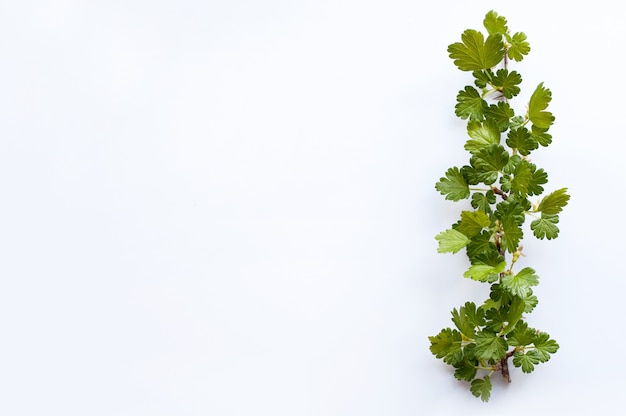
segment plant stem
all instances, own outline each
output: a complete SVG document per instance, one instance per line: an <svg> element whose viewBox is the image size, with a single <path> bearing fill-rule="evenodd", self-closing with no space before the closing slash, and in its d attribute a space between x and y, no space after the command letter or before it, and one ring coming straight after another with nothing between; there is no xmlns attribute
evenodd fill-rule
<svg viewBox="0 0 626 416"><path fill-rule="evenodd" d="M508 366L508 359L515 353L515 349L514 349L506 353L505 357L500 360L499 367L500 370L504 379L509 383L511 382L510 374Z"/></svg>
<svg viewBox="0 0 626 416"><path fill-rule="evenodd" d="M494 193L495 194L500 195L503 200L507 200L508 199L508 195L503 191L497 187L496 186L492 186L492 188L491 188Z"/></svg>

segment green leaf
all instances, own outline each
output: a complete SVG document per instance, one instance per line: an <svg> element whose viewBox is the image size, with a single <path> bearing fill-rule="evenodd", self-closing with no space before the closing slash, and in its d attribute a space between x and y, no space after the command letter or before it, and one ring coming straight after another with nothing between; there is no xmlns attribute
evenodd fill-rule
<svg viewBox="0 0 626 416"><path fill-rule="evenodd" d="M499 253L491 241L487 249L481 253L478 254L469 260L474 264L484 264L495 267L499 266L501 262L505 261L504 257ZM490 238L492 231L488 230L481 234L478 238L484 238L483 235L488 234Z"/></svg>
<svg viewBox="0 0 626 416"><path fill-rule="evenodd" d="M522 197L527 197L528 191L532 178L532 169L530 163L526 160L522 159L517 165L513 173L513 177L511 181L511 191L516 194Z"/></svg>
<svg viewBox="0 0 626 416"><path fill-rule="evenodd" d="M549 240L557 238L559 233L559 229L556 224L560 221L558 215L554 214L542 214L540 218L532 221L530 227L533 232L534 236L539 239L547 238Z"/></svg>
<svg viewBox="0 0 626 416"><path fill-rule="evenodd" d="M495 215L501 222L502 228L504 232L502 236L502 246L509 252L514 253L519 246L519 243L523 236L523 232L520 227L525 220L525 216L524 207L517 201L514 198L510 197L505 201L500 202L496 207Z"/></svg>
<svg viewBox="0 0 626 416"><path fill-rule="evenodd" d="M508 198L508 199L497 204L495 214L496 218L501 219L499 220L504 221L508 218L510 218L512 223L519 226L523 224L525 220L525 216L524 207L517 201L513 198Z"/></svg>
<svg viewBox="0 0 626 416"><path fill-rule="evenodd" d="M487 102L482 98L477 90L470 86L466 86L464 90L459 91L457 98L457 103L455 107L455 114L462 119L478 120L482 120L485 112L488 106Z"/></svg>
<svg viewBox="0 0 626 416"><path fill-rule="evenodd" d="M469 322L475 327L479 327L483 326L485 322L484 317L484 311L476 306L473 302L467 302L464 306L460 308L462 312L466 317Z"/></svg>
<svg viewBox="0 0 626 416"><path fill-rule="evenodd" d="M476 375L477 372L476 365L471 362L467 359L465 359L459 363L455 365L456 370L454 373L454 377L459 380L466 381L472 381Z"/></svg>
<svg viewBox="0 0 626 416"><path fill-rule="evenodd" d="M430 351L438 358L449 364L459 363L463 359L462 340L461 333L456 330L445 328L437 336L429 336L430 344Z"/></svg>
<svg viewBox="0 0 626 416"><path fill-rule="evenodd" d="M492 70L490 69L484 69L486 70L475 71L474 70L472 74L475 79L475 85L480 88L483 89L489 84L490 84L492 79L494 75Z"/></svg>
<svg viewBox="0 0 626 416"><path fill-rule="evenodd" d="M529 44L527 41L527 36L521 32L517 32L509 39L510 45L508 50L508 54L509 58L519 62L523 60L524 56L528 54L531 49Z"/></svg>
<svg viewBox="0 0 626 416"><path fill-rule="evenodd" d="M528 117L533 124L535 126L541 129L548 129L553 123L555 119L551 112L545 111L552 98L551 95L551 91L543 86L541 82L531 96L528 107Z"/></svg>
<svg viewBox="0 0 626 416"><path fill-rule="evenodd" d="M503 94L503 96L509 99L519 94L520 90L519 85L522 81L522 77L518 72L514 71L509 72L507 69L499 69L495 74L492 80L492 85L499 91Z"/></svg>
<svg viewBox="0 0 626 416"><path fill-rule="evenodd" d="M561 188L545 196L541 201L538 206L537 210L547 215L556 214L560 213L564 207L568 204L570 197L567 193L567 188Z"/></svg>
<svg viewBox="0 0 626 416"><path fill-rule="evenodd" d="M447 252L455 253L457 252L467 245L471 241L468 237L462 233L453 229L449 229L443 232L442 232L435 237L439 243L438 248L438 253L449 253Z"/></svg>
<svg viewBox="0 0 626 416"><path fill-rule="evenodd" d="M501 101L496 104L490 105L484 112L484 116L489 119L493 121L501 132L506 131L510 126L510 122L514 115L514 111L508 103Z"/></svg>
<svg viewBox="0 0 626 416"><path fill-rule="evenodd" d="M505 17L499 16L497 12L490 10L486 15L483 21L484 26L487 30L490 35L502 34L506 34L508 32L507 21Z"/></svg>
<svg viewBox="0 0 626 416"><path fill-rule="evenodd" d="M505 148L498 144L491 144L479 150L471 157L470 162L471 165L482 182L486 184L491 184L496 181L502 169L508 162L509 154Z"/></svg>
<svg viewBox="0 0 626 416"><path fill-rule="evenodd" d="M501 284L512 294L522 297L526 296L531 287L538 284L538 277L533 269L529 267L525 267L517 273L508 275L502 278Z"/></svg>
<svg viewBox="0 0 626 416"><path fill-rule="evenodd" d="M484 212L479 210L480 211L462 211L461 216L461 221L457 228L457 230L461 232L467 236L467 237L471 238L480 233L482 229L490 226L491 221L488 215Z"/></svg>
<svg viewBox="0 0 626 416"><path fill-rule="evenodd" d="M481 309L477 309L475 304L472 302L468 302L463 306L457 311L456 307L452 312L452 321L460 332L466 337L470 339L474 339L476 332L476 327L484 325L484 311Z"/></svg>
<svg viewBox="0 0 626 416"><path fill-rule="evenodd" d="M448 46L449 57L454 60L454 64L462 71L473 71L491 68L497 65L504 58L504 44L502 40L502 36L494 35L489 35L486 40L481 32L471 29L467 29L461 36L462 43L458 42Z"/></svg>
<svg viewBox="0 0 626 416"><path fill-rule="evenodd" d="M510 130L507 136L506 143L510 148L515 149L523 156L527 156L533 150L538 149L538 144L533 138L529 130L524 127L519 128L514 130Z"/></svg>
<svg viewBox="0 0 626 416"><path fill-rule="evenodd" d="M482 122L475 120L470 120L467 125L467 132L471 139L467 141L464 147L466 150L472 153L476 153L485 147L494 144L499 144L501 135L500 131L495 122L488 120Z"/></svg>
<svg viewBox="0 0 626 416"><path fill-rule="evenodd" d="M502 297L498 299L491 298L480 308L485 309L485 315L486 319L485 328L497 334L506 335L515 330L520 321L525 310L525 304L523 299L517 296L510 295L506 298Z"/></svg>
<svg viewBox="0 0 626 416"><path fill-rule="evenodd" d="M470 389L471 393L476 397L480 397L483 402L488 402L492 386L490 378L487 374L483 379L475 379L471 382Z"/></svg>
<svg viewBox="0 0 626 416"><path fill-rule="evenodd" d="M472 196L471 201L471 205L473 208L481 210L488 214L492 211L491 205L496 203L496 199L495 195L493 191L490 190L484 193L479 192L475 192Z"/></svg>
<svg viewBox="0 0 626 416"><path fill-rule="evenodd" d="M513 362L514 366L521 368L524 373L529 373L533 371L536 364L540 363L539 356L535 350L532 350L525 353L518 351L514 353L513 358Z"/></svg>
<svg viewBox="0 0 626 416"><path fill-rule="evenodd" d="M497 250L494 243L491 240L492 235L491 231L483 231L482 233L476 236L472 237L471 241L467 246L467 255L470 260L473 264L481 263L486 264L482 256L492 253L497 256L498 254ZM493 266L498 263L497 261L495 264L489 264ZM478 259L480 255L481 259Z"/></svg>
<svg viewBox="0 0 626 416"><path fill-rule="evenodd" d="M556 353L559 348L558 344L555 340L551 339L547 333L543 332L539 332L535 334L535 338L533 342L535 350L538 354L538 356L541 362L545 362L549 360L551 355L552 354Z"/></svg>
<svg viewBox="0 0 626 416"><path fill-rule="evenodd" d="M506 266L506 262L502 262L496 266L492 266L487 264L475 264L471 265L469 269L464 273L464 277L483 282L493 282L498 281L499 273L503 272Z"/></svg>
<svg viewBox="0 0 626 416"><path fill-rule="evenodd" d="M508 345L505 339L492 332L483 330L478 332L475 339L476 343L475 352L476 358L483 360L499 360L505 356Z"/></svg>
<svg viewBox="0 0 626 416"><path fill-rule="evenodd" d="M513 174L514 171L517 165L523 160L520 155L514 154L509 157L509 163L504 167L503 171L508 174Z"/></svg>
<svg viewBox="0 0 626 416"><path fill-rule="evenodd" d="M447 200L457 201L468 198L470 195L469 187L463 175L457 167L448 168L444 178L443 176L435 185L436 190L446 197Z"/></svg>
<svg viewBox="0 0 626 416"><path fill-rule="evenodd" d="M546 147L547 146L552 142L552 137L551 135L547 133L547 129L542 129L538 127L534 124L531 129L531 133L532 137L536 142L542 146Z"/></svg>
<svg viewBox="0 0 626 416"><path fill-rule="evenodd" d="M543 193L545 189L541 185L547 184L548 180L548 175L543 168L537 169L534 164L530 164L533 170L530 182L527 191L529 195L539 195Z"/></svg>
<svg viewBox="0 0 626 416"><path fill-rule="evenodd" d="M511 217L505 217L502 221L502 227L504 231L502 238L502 245L508 252L512 253L516 252L521 240L523 237L523 232L521 228L515 222Z"/></svg>
<svg viewBox="0 0 626 416"><path fill-rule="evenodd" d="M489 304L483 305L485 309L486 322L485 327L486 329L495 333L500 333L505 326L506 319L505 314L505 307L502 307L501 302L497 302L492 300Z"/></svg>
<svg viewBox="0 0 626 416"><path fill-rule="evenodd" d="M524 301L521 297L517 296L513 296L512 300L506 309L506 318L507 324L503 334L507 334L513 330L521 319L526 307Z"/></svg>
<svg viewBox="0 0 626 416"><path fill-rule="evenodd" d="M532 344L535 338L535 331L533 328L529 328L525 321L518 322L513 331L508 334L507 340L509 345L512 346L524 347Z"/></svg>
<svg viewBox="0 0 626 416"><path fill-rule="evenodd" d="M538 298L532 292L530 289L526 296L523 297L523 298L525 305L525 313L530 313L537 306L538 302Z"/></svg>

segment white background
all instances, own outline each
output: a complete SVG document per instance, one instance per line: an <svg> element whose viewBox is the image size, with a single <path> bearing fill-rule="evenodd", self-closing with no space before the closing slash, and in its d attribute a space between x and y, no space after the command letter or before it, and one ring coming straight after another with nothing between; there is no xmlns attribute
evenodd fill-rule
<svg viewBox="0 0 626 416"><path fill-rule="evenodd" d="M332 0L204 1L2 1L0 8L0 415L39 415L299 415L487 415L619 413L624 386L623 153L623 52L626 34L620 2ZM549 172L548 191L567 186L573 198L561 217L559 239L539 242L526 232L524 264L537 269L539 306L528 318L529 324L548 332L561 344L561 350L529 376L515 368L510 386L495 376L491 402L483 404L429 350L427 337L450 325L450 310L468 300L483 301L488 287L461 277L467 265L464 255L437 255L434 236L457 220L464 203L446 202L433 186L449 166L466 164L465 123L454 116L455 94L472 80L453 66L445 50L467 28L481 29L484 13L493 8L508 19L511 30L526 32L533 51L522 63L512 65L524 78L517 109L519 113L540 81L553 91L554 144L535 153L532 161Z"/></svg>

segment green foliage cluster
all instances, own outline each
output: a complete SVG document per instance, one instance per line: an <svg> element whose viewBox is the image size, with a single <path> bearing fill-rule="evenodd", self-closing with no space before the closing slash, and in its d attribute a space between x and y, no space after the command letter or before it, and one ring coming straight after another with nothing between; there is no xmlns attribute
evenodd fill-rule
<svg viewBox="0 0 626 416"><path fill-rule="evenodd" d="M540 280L534 269L527 266L515 271L514 266L522 254L521 242L524 235L526 218L531 218L529 229L536 238L549 240L559 236L559 215L570 199L566 187L541 196L549 179L545 170L536 166L530 159L531 152L549 146L552 140L549 130L555 119L548 107L552 97L550 91L540 82L530 97L524 114L517 115L509 102L520 93L521 74L509 68L509 61L520 61L531 51L525 33L510 33L506 19L490 10L483 21L487 34L469 28L461 36L461 41L448 46L449 56L461 71L472 72L473 84L464 87L456 96L455 114L467 122L467 140L463 146L469 153L469 164L448 169L434 188L451 201L469 200L472 209L462 211L458 222L436 236L439 253L456 253L465 248L470 265L463 277L490 285L490 295L480 307L471 302L452 310L453 328L445 328L439 334L429 337L431 353L456 369L453 376L469 383L471 393L485 401L489 400L492 386L491 375L500 371L505 379L510 382L508 359L525 373L531 373L537 364L547 362L560 346L548 334L528 326L524 316L533 310L539 301L532 291Z"/></svg>

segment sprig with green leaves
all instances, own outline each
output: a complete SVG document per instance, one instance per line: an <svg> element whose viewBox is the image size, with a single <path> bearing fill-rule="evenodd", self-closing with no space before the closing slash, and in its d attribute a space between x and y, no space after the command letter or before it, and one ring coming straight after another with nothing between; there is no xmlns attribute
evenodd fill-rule
<svg viewBox="0 0 626 416"><path fill-rule="evenodd" d="M459 380L468 382L471 393L485 401L489 400L492 387L491 376L498 371L510 383L509 359L526 374L532 372L536 365L548 361L560 346L546 333L528 326L526 317L539 302L532 289L539 283L539 277L532 267L514 268L522 253L522 241L527 218L531 218L529 229L536 238L551 240L559 235L559 215L570 199L565 187L543 195L549 174L532 162L530 156L536 150L547 147L553 141L549 131L555 119L548 106L552 98L551 91L540 82L531 95L523 113L517 114L510 102L521 93L522 76L508 67L511 61L520 62L531 50L524 32L511 33L506 19L490 10L483 20L486 36L480 31L468 29L461 36L461 41L448 46L449 56L461 71L471 72L474 85L466 85L456 96L455 115L466 121L468 138L463 146L469 153L469 164L449 168L434 187L449 201L469 200L468 209L462 210L459 221L436 236L439 253L456 253L465 249L470 264L463 277L490 285L489 297L480 305L470 302L452 310L453 327L441 330L437 335L429 337L431 353L455 369L454 376Z"/></svg>

